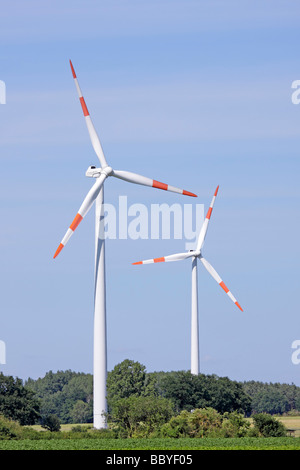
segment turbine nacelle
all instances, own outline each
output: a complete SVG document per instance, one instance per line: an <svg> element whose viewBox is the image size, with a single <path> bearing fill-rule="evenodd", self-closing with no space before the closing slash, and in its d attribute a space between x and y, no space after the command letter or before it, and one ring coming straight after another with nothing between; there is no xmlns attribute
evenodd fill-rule
<svg viewBox="0 0 300 470"><path fill-rule="evenodd" d="M90 165L87 170L85 175L88 177L98 178L100 176L101 172L101 168L97 168L96 166Z"/></svg>
<svg viewBox="0 0 300 470"><path fill-rule="evenodd" d="M86 172L86 176L88 177L99 178L101 174L102 175L110 176L113 172L113 170L111 167L107 166L103 168L99 168L95 166L91 165L92 166L89 166Z"/></svg>

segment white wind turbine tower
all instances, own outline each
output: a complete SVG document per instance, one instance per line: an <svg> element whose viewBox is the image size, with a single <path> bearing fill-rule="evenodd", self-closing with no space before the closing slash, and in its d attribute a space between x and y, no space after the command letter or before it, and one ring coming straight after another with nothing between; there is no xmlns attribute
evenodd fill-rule
<svg viewBox="0 0 300 470"><path fill-rule="evenodd" d="M165 190L185 195L196 197L196 195L189 192L128 171L113 170L107 163L97 134L94 127L84 99L71 61L70 62L71 69L93 148L100 161L100 168L91 165L86 172L86 176L93 177L96 181L88 193L78 211L74 219L58 247L54 255L54 259L66 244L95 201L96 208L95 229L95 274L94 297L94 358L93 373L94 427L98 429L107 427L105 414L107 410L106 395L107 357L106 328L106 300L105 277L105 252L104 229L104 191L103 184L107 177L112 176L128 182Z"/></svg>
<svg viewBox="0 0 300 470"><path fill-rule="evenodd" d="M216 190L204 221L200 231L197 243L196 250L191 250L187 252L170 255L164 257L146 260L133 263L134 265L176 261L192 258L192 285L191 308L191 373L196 375L199 374L199 328L198 324L199 320L198 311L198 297L197 274L197 259L199 259L207 270L223 289L240 310L243 311L241 307L235 298L226 286L218 274L206 259L203 258L202 253L202 249L207 231L214 203L218 192L219 185Z"/></svg>

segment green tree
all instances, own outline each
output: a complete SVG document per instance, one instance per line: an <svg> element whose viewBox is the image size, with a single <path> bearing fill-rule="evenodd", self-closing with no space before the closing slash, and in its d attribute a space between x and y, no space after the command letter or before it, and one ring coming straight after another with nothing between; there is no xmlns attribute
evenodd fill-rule
<svg viewBox="0 0 300 470"><path fill-rule="evenodd" d="M148 436L163 424L169 420L173 414L173 407L170 401L162 397L138 396L131 395L130 397L120 399L114 402L111 414L111 420L125 430L130 437L135 436Z"/></svg>
<svg viewBox="0 0 300 470"><path fill-rule="evenodd" d="M127 359L116 365L113 370L108 373L107 380L107 400L110 407L114 401L124 398L128 398L131 396L140 396L145 394L146 386L145 388L146 373L145 366L132 360Z"/></svg>
<svg viewBox="0 0 300 470"><path fill-rule="evenodd" d="M66 372L58 371L57 373L49 372L42 378L36 380L28 379L27 384L41 399L41 418L44 418L51 414L57 415L62 423L73 423L74 417L72 411L75 404L78 400L82 401L88 405L84 407L90 411L86 415L87 422L92 422L93 416L92 410L93 394L93 378L91 374L77 373L67 370Z"/></svg>
<svg viewBox="0 0 300 470"><path fill-rule="evenodd" d="M179 371L177 372L173 372L161 374L158 375L157 389L161 395L173 401L176 411L179 412L183 410L187 410L189 411L197 407L205 407L208 403L206 391L202 386L202 377L199 375L194 375L187 371Z"/></svg>
<svg viewBox="0 0 300 470"><path fill-rule="evenodd" d="M31 389L36 392L39 397L43 397L55 394L57 392L62 391L64 386L74 377L79 374L71 371L72 370L62 371L58 371L54 373L50 370L45 376L45 377L34 380L30 378L25 382L25 386Z"/></svg>
<svg viewBox="0 0 300 470"><path fill-rule="evenodd" d="M283 414L285 412L289 411L290 407L288 401L286 397L280 390L273 389L269 389L258 393L252 400L252 410L257 413L279 414Z"/></svg>
<svg viewBox="0 0 300 470"><path fill-rule="evenodd" d="M219 377L215 375L210 376L203 376L202 388L203 386L206 390L206 395L208 402L208 406L212 407L221 413L237 411L247 414L251 412L251 399L244 391L241 385L237 382L233 381L226 377Z"/></svg>
<svg viewBox="0 0 300 470"><path fill-rule="evenodd" d="M215 375L208 376L202 374L198 375L194 375L187 371L174 372L157 375L157 386L159 393L163 396L173 401L177 412L184 410L190 411L196 408L204 408L211 407L215 409L220 413L236 411L244 413L249 413L251 409L251 398L247 396L242 387L239 383L232 381L227 378L220 378Z"/></svg>
<svg viewBox="0 0 300 470"><path fill-rule="evenodd" d="M267 383L251 381L241 383L243 390L252 398L252 412L266 412L271 414L287 412L295 410L300 412L300 388L293 384Z"/></svg>
<svg viewBox="0 0 300 470"><path fill-rule="evenodd" d="M264 437L282 437L286 436L286 429L284 425L273 417L271 415L263 413L259 413L254 415L253 416L254 427L258 430L259 434Z"/></svg>
<svg viewBox="0 0 300 470"><path fill-rule="evenodd" d="M92 415L93 411L91 405L81 400L77 400L72 409L70 413L72 420L73 423L86 423L91 422Z"/></svg>
<svg viewBox="0 0 300 470"><path fill-rule="evenodd" d="M22 425L30 425L35 424L40 416L40 402L33 391L24 387L21 379L10 376L5 376L0 372L0 413L7 418L17 421Z"/></svg>
<svg viewBox="0 0 300 470"><path fill-rule="evenodd" d="M61 427L59 418L55 415L54 414L46 417L42 420L42 427L52 432L56 432L60 430Z"/></svg>

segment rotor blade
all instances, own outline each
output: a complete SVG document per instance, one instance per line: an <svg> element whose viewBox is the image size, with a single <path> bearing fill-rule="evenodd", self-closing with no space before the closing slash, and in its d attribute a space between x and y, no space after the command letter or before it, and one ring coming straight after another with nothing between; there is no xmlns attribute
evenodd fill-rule
<svg viewBox="0 0 300 470"><path fill-rule="evenodd" d="M194 197L198 196L194 194L185 190L180 189L143 176L127 171L113 170L112 176L114 176L125 181L133 183L147 186L156 188L173 192Z"/></svg>
<svg viewBox="0 0 300 470"><path fill-rule="evenodd" d="M66 244L84 217L88 212L99 193L104 181L106 177L105 173L101 175L97 180L88 193L83 202L79 210L70 226L61 242L56 251L53 258L57 256Z"/></svg>
<svg viewBox="0 0 300 470"><path fill-rule="evenodd" d="M218 274L215 270L210 264L210 263L201 256L200 259L202 263L207 270L211 275L223 289L234 303L235 303L240 310L243 311L243 310L235 298L227 287L222 280Z"/></svg>
<svg viewBox="0 0 300 470"><path fill-rule="evenodd" d="M186 259L190 257L195 256L195 253L193 252L184 252L186 253L181 253L170 255L163 257L159 258L151 259L146 260L133 263L132 262L133 265L148 264L162 262L168 262L182 260Z"/></svg>
<svg viewBox="0 0 300 470"><path fill-rule="evenodd" d="M203 245L207 231L209 222L211 216L214 203L218 192L219 186L216 189L209 208L199 234L196 251L200 251Z"/></svg>
<svg viewBox="0 0 300 470"><path fill-rule="evenodd" d="M85 119L88 130L93 147L102 167L106 167L107 163L102 149L100 141L95 129L88 110L80 88L74 68L70 59L70 64L72 72L79 98Z"/></svg>

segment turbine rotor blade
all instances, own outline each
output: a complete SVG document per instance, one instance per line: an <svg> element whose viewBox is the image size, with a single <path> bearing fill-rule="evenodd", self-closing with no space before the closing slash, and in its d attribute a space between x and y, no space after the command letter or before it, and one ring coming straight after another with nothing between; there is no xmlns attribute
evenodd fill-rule
<svg viewBox="0 0 300 470"><path fill-rule="evenodd" d="M198 197L195 194L164 183L136 174L131 172L119 170L113 170L112 176L114 176L125 181L146 186L152 187L185 195L194 197Z"/></svg>
<svg viewBox="0 0 300 470"><path fill-rule="evenodd" d="M224 283L219 275L207 260L200 256L200 259L202 263L207 270L211 275L223 289L230 298L241 311L243 311L243 310L233 295Z"/></svg>
<svg viewBox="0 0 300 470"><path fill-rule="evenodd" d="M170 255L164 257L146 260L133 263L132 262L133 265L148 264L156 263L161 262L170 262L174 261L183 260L193 256L196 256L195 252L184 252L186 253L181 253Z"/></svg>
<svg viewBox="0 0 300 470"><path fill-rule="evenodd" d="M82 220L88 212L99 193L104 181L107 176L106 174L101 174L101 175L94 184L88 193L78 211L74 219L62 240L55 253L53 257L54 259L57 256L67 243Z"/></svg>
<svg viewBox="0 0 300 470"><path fill-rule="evenodd" d="M70 64L74 80L78 94L82 109L85 119L89 134L94 150L100 161L101 167L106 167L107 163L102 149L100 141L95 129L92 121L87 107L80 88L74 68L72 63L70 59Z"/></svg>
<svg viewBox="0 0 300 470"><path fill-rule="evenodd" d="M201 252L200 251L203 245L206 235L208 228L209 221L211 216L213 207L219 188L219 185L216 189L209 208L199 234L197 245L197 251Z"/></svg>

